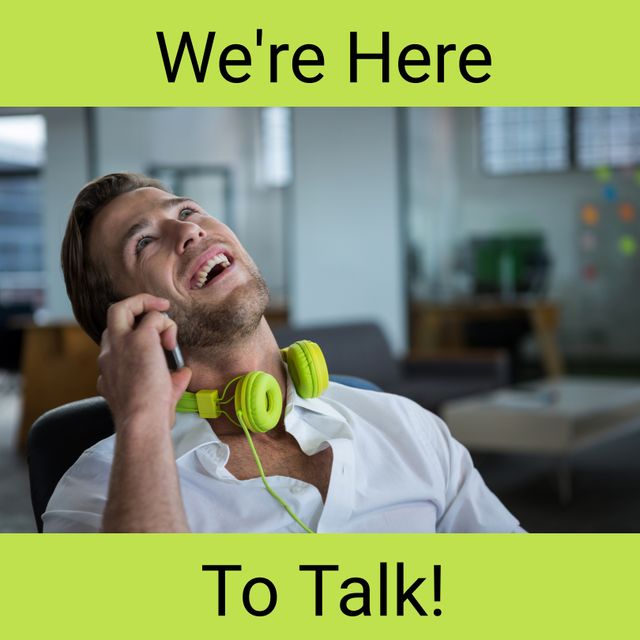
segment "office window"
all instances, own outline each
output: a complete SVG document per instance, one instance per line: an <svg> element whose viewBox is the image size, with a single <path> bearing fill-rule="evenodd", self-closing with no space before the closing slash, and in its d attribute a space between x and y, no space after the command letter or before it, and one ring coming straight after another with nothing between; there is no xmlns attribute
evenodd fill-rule
<svg viewBox="0 0 640 640"><path fill-rule="evenodd" d="M575 108L576 126L576 163L578 168L591 169L603 166L616 167L628 167L640 164L640 108L621 108Z"/></svg>
<svg viewBox="0 0 640 640"><path fill-rule="evenodd" d="M291 113L289 108L277 107L270 107L261 109L260 134L260 164L258 172L261 181L265 186L276 187L284 187L289 185L292 177L291 124Z"/></svg>
<svg viewBox="0 0 640 640"><path fill-rule="evenodd" d="M44 286L43 277L43 246L41 212L42 190L40 172L45 156L46 135L44 117L37 115L20 116L0 116L0 304L4 306L20 305L35 308L42 304Z"/></svg>
<svg viewBox="0 0 640 640"><path fill-rule="evenodd" d="M20 115L16 116L0 116L0 172L12 171L37 170L43 165L45 157L46 129L44 117L40 115Z"/></svg>
<svg viewBox="0 0 640 640"><path fill-rule="evenodd" d="M633 167L640 164L640 108L611 107L607 108L586 107L582 108L496 108L480 109L481 160L482 168L491 175L508 175L522 173L536 173L566 170L572 168L591 170L604 166L615 168Z"/></svg>
<svg viewBox="0 0 640 640"><path fill-rule="evenodd" d="M569 120L568 109L559 107L539 108L518 108L493 107L480 109L481 151L481 161L484 170L493 175L503 175L525 173L562 171L568 169L570 164L569 143Z"/></svg>

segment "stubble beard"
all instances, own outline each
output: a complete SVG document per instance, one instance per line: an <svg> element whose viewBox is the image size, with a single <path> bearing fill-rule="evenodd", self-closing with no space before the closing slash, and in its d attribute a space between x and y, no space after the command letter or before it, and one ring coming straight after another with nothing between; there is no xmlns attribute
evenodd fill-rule
<svg viewBox="0 0 640 640"><path fill-rule="evenodd" d="M207 351L225 351L255 333L269 303L269 293L265 280L254 263L247 266L251 277L245 284L236 288L220 303L214 305L198 300L193 300L188 306L172 305L170 313L178 328L178 343L193 355Z"/></svg>

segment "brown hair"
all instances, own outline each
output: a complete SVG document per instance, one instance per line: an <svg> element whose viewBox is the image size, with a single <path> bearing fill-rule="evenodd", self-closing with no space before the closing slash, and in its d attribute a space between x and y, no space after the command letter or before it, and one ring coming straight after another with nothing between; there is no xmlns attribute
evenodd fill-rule
<svg viewBox="0 0 640 640"><path fill-rule="evenodd" d="M110 304L121 298L115 290L109 275L88 253L88 244L91 225L97 214L114 199L123 194L145 187L154 187L168 192L167 188L158 181L140 174L130 173L113 173L96 179L84 186L76 198L71 211L61 248L61 261L67 292L70 299L75 317L81 326L96 343L100 343L102 333L106 327L106 312Z"/></svg>

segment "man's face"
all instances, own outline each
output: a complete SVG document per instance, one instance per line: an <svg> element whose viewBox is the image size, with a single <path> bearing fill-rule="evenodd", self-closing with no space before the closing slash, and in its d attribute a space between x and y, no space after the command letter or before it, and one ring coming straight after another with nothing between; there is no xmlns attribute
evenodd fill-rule
<svg viewBox="0 0 640 640"><path fill-rule="evenodd" d="M228 227L208 214L196 203L186 198L179 198L156 188L146 187L121 195L110 203L96 217L89 236L89 253L95 265L106 270L121 298L144 292L167 298L171 301L170 315L177 322L179 343L188 348L200 348L228 344L252 332L258 324L269 300L266 285L254 262Z"/></svg>

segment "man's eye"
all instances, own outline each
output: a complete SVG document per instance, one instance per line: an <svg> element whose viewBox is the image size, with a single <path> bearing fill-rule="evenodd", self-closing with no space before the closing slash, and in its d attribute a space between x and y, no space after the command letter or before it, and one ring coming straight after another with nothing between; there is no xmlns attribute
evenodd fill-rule
<svg viewBox="0 0 640 640"><path fill-rule="evenodd" d="M135 252L137 256L152 240L153 239L149 236L144 236L138 240L135 247Z"/></svg>
<svg viewBox="0 0 640 640"><path fill-rule="evenodd" d="M178 216L180 220L184 220L195 212L193 209L189 208L184 208L179 212L179 216Z"/></svg>

